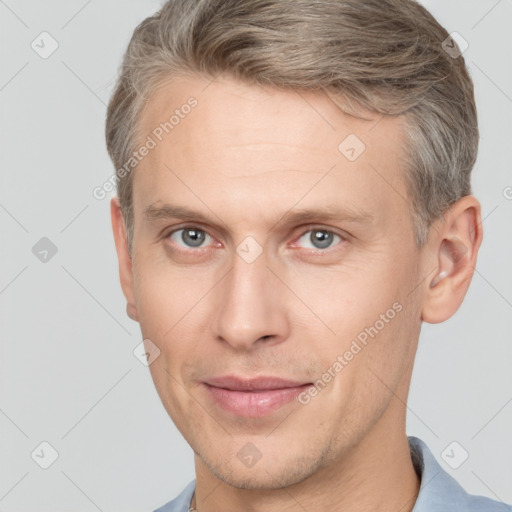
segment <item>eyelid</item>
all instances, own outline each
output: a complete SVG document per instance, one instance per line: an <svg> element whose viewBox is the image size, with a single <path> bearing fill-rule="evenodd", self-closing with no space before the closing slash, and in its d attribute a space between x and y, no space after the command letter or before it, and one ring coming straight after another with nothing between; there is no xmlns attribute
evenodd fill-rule
<svg viewBox="0 0 512 512"><path fill-rule="evenodd" d="M169 236L177 231L189 229L195 229L200 230L204 232L210 236L213 237L210 233L209 228L202 226L201 223L181 223L173 226L168 226L161 231L163 238L168 238Z"/></svg>

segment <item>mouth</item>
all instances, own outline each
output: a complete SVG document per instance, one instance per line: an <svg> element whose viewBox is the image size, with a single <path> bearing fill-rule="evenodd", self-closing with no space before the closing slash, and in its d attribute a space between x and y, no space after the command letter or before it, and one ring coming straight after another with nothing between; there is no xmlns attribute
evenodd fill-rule
<svg viewBox="0 0 512 512"><path fill-rule="evenodd" d="M295 399L300 393L312 385L311 381L307 383L293 380L288 380L276 377L259 377L252 379L246 379L233 376L225 376L208 379L202 383L211 401L224 410L238 416L252 418L267 416L271 414Z"/></svg>

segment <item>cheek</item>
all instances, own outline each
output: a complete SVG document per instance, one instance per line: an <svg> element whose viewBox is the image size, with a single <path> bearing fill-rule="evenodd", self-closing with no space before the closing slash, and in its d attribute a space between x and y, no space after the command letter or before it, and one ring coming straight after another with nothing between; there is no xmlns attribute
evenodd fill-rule
<svg viewBox="0 0 512 512"><path fill-rule="evenodd" d="M145 257L142 255L137 258L134 272L137 308L140 318L141 327L145 328L148 336L152 335L160 339L164 337L179 324L181 319L199 303L206 290L209 286L204 273L174 266L164 258Z"/></svg>
<svg viewBox="0 0 512 512"><path fill-rule="evenodd" d="M378 376L385 382L395 383L406 370L413 355L411 341L418 332L420 323L415 321L418 315L410 293L411 270L402 264L398 269L391 257L384 257L356 264L342 270L326 272L318 271L303 275L296 283L297 294L306 297L308 305L318 318L311 317L308 323L321 321L330 330L322 329L326 335L322 340L306 338L310 351L314 352L320 361L324 370L343 376L334 387L339 389L334 393L353 394L356 388L359 395L367 397L374 393L388 393ZM343 369L338 365L332 368L338 360Z"/></svg>
<svg viewBox="0 0 512 512"><path fill-rule="evenodd" d="M293 291L316 316L318 321L322 321L329 329L333 338L355 337L366 328L372 326L380 319L380 315L392 308L394 303L400 299L400 277L390 265L386 266L381 259L380 263L359 261L355 264L348 264L334 268L310 268L303 272L290 276L290 280L293 284ZM394 309L388 316L394 316Z"/></svg>
<svg viewBox="0 0 512 512"><path fill-rule="evenodd" d="M143 338L151 340L160 350L159 356L150 366L150 371L156 387L162 398L162 393L168 393L177 385L174 379L181 383L181 379L178 369L180 364L188 358L193 347L192 341L197 333L191 331L189 322L199 305L200 294L176 271L162 270L157 266L140 260L135 273L135 283L137 307L140 326Z"/></svg>

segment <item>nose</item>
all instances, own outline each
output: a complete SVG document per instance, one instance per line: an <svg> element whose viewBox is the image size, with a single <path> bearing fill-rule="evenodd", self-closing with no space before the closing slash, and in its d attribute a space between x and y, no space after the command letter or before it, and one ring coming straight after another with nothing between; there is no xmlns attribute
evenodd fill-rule
<svg viewBox="0 0 512 512"><path fill-rule="evenodd" d="M286 290L267 266L267 260L264 253L255 261L249 263L235 253L232 268L224 280L219 290L217 309L213 328L217 339L229 345L236 350L251 350L264 344L268 346L280 343L287 339L289 335L289 317L287 311L287 303Z"/></svg>

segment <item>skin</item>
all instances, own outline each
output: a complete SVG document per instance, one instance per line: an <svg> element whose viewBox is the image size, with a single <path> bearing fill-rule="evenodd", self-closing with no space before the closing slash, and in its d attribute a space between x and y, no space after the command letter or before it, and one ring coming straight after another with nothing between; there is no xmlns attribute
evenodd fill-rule
<svg viewBox="0 0 512 512"><path fill-rule="evenodd" d="M117 197L110 205L122 287L130 316L140 324L143 337L152 341L162 353L149 367L157 390L168 413L195 452L196 486L195 505L199 512L338 510L412 511L420 486L412 464L405 430L406 404L421 322L443 322L458 310L470 283L482 237L480 203L470 195L453 204L430 230L428 241L420 251L415 243L401 150L403 119L365 114L365 120L342 113L324 93L283 90L244 84L228 77L212 78L190 76L172 78L151 97L139 122L143 138L193 95L199 103L141 162L134 173L134 219L133 258L128 253L125 229ZM403 308L306 406L294 400L266 417L242 418L220 409L209 397L201 382L212 376L231 375L249 377L274 375L304 382L316 382L350 346L359 333L377 321L396 302ZM362 220L310 214L300 221L288 222L285 216L303 209L324 209L328 206L367 216ZM167 203L195 211L197 217L148 219L143 209ZM349 161L337 147L350 134L356 134L367 148L355 161ZM250 235L264 251L251 263L246 262L235 250ZM262 456L254 466L248 468L236 454L250 442ZM205 240L201 247L191 247L182 237L184 227L204 230ZM316 248L310 237L311 232L327 236L334 233L330 247Z"/></svg>

